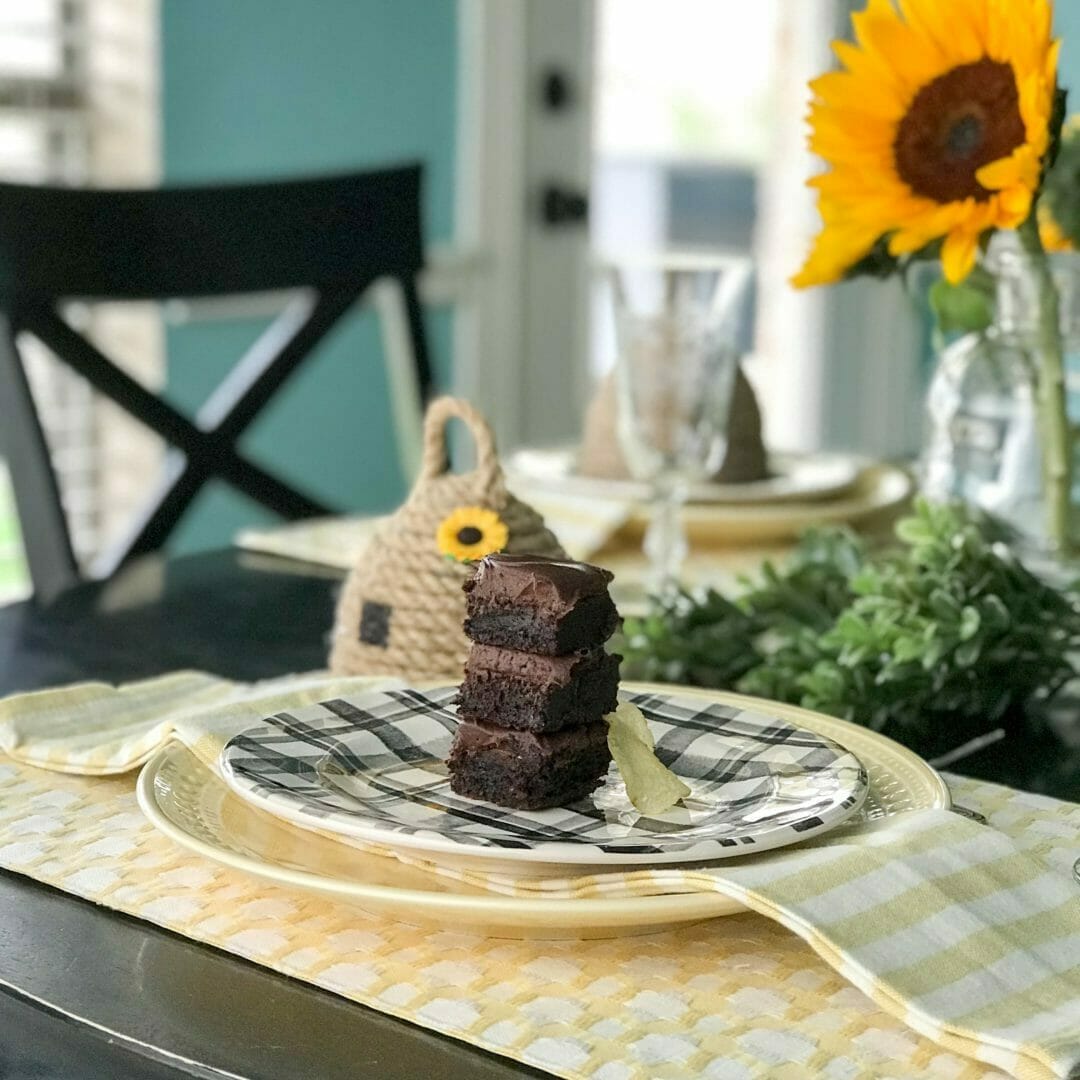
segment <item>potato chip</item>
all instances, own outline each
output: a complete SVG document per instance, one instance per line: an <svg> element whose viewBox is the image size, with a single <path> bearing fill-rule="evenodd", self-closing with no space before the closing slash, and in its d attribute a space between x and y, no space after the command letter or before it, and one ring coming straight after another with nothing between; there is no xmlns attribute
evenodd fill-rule
<svg viewBox="0 0 1080 1080"><path fill-rule="evenodd" d="M655 753L653 738L645 718L639 709L629 702L621 702L615 712L604 717L608 724L608 744L616 765L624 781L628 797L635 808L643 815L652 816L662 813L690 794L690 788L660 762Z"/></svg>

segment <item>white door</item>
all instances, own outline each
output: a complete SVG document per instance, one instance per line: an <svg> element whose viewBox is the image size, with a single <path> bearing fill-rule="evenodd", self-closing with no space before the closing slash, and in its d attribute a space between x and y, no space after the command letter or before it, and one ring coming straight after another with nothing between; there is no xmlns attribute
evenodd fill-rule
<svg viewBox="0 0 1080 1080"><path fill-rule="evenodd" d="M674 248L753 253L758 267L758 318L750 374L762 397L768 442L775 448L812 449L827 445L888 454L909 453L917 444L919 323L896 283L862 283L798 293L788 285L818 224L806 180L819 167L805 148L806 82L831 64L829 42L845 28L848 0L517 0L462 0L462 220L481 259L473 319L462 318L458 354L464 389L497 418L502 444L566 442L577 437L591 379L611 362L611 346L601 328L590 335L589 266L628 255Z"/></svg>
<svg viewBox="0 0 1080 1080"><path fill-rule="evenodd" d="M565 441L578 435L587 383L588 299L588 196L591 162L591 83L594 17L592 0L461 0L461 95L459 244L479 254L470 303L459 312L456 366L459 388L493 417L501 447Z"/></svg>

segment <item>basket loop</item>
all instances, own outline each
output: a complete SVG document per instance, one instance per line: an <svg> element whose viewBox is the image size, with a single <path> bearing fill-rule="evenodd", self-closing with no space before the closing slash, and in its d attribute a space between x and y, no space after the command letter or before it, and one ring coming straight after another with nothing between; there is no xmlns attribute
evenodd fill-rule
<svg viewBox="0 0 1080 1080"><path fill-rule="evenodd" d="M495 486L502 478L492 431L482 414L465 400L448 396L444 396L432 401L425 414L423 450L420 477L430 479L446 474L449 470L446 436L446 426L451 419L458 418L464 422L473 438L476 449L476 464L473 471L482 489Z"/></svg>

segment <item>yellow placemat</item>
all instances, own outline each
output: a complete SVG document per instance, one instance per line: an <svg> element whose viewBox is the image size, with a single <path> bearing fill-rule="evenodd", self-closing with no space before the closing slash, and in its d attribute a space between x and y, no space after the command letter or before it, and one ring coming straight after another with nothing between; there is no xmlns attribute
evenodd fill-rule
<svg viewBox="0 0 1080 1080"><path fill-rule="evenodd" d="M249 687L189 671L120 689L85 685L0 702L0 745L19 759L0 764L0 864L267 964L273 968L569 1076L665 1075L645 1047L661 1047L676 1075L724 1074L747 1056L747 1040L761 1039L758 1075L771 1054L790 1065L832 1066L802 986L767 952L800 950L780 927L753 919L754 961L767 976L770 994L747 997L741 969L747 950L732 951L731 934L747 916L643 940L529 945L407 929L312 896L268 887L177 849L149 829L135 808L130 778L111 779L169 737L179 737L210 764L228 735L254 713L354 691L371 680L335 682L317 674ZM829 841L789 857L767 856L709 874L686 871L703 888L719 887L798 932L837 970L889 1009L959 1053L978 1056L1025 1076L1064 1075L1077 1058L1076 989L1070 956L1080 947L1075 892L1064 884L1080 826L1080 808L988 787L962 792L963 801L993 802L1002 831L986 830L941 811L901 816L856 843ZM879 1029L896 1024L849 986L847 999ZM1056 869L1025 856L1006 834L1038 847ZM790 1030L786 1039L766 1023L771 1001ZM95 779L43 773L28 761L71 772L96 771ZM823 966L804 946L801 961L820 973ZM911 1058L906 1074L926 1075L923 1059ZM347 931L359 921L379 928L356 937ZM608 1037L603 1020L616 1018L620 1038ZM899 907L884 922L878 916L882 903ZM656 973L639 961L651 953L657 961ZM451 961L445 954L457 940L462 954ZM972 982L962 995L953 991L958 979ZM852 1059L853 1075L873 1075ZM557 1020L562 1039L545 1032ZM913 1048L925 1041L908 1030Z"/></svg>
<svg viewBox="0 0 1080 1080"><path fill-rule="evenodd" d="M754 915L735 916L646 937L576 942L534 942L491 939L388 921L306 893L274 887L190 854L156 832L137 811L132 777L92 778L56 774L0 760L0 865L387 1012L563 1076L612 1080L643 1077L946 1077L963 1080L1004 1075L941 1048L876 1007L792 934ZM1080 808L969 781L954 780L956 797L1063 871L1074 856Z"/></svg>

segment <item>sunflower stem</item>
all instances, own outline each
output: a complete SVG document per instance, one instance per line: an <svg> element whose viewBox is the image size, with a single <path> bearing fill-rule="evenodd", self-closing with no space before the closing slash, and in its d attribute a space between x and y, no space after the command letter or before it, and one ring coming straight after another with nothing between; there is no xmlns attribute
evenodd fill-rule
<svg viewBox="0 0 1080 1080"><path fill-rule="evenodd" d="M1033 210L1017 232L1027 255L1038 286L1038 328L1036 337L1038 406L1042 456L1044 495L1046 504L1048 540L1059 555L1068 555L1071 545L1070 531L1072 474L1071 438L1067 412L1063 350L1059 311L1059 296Z"/></svg>

